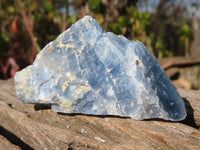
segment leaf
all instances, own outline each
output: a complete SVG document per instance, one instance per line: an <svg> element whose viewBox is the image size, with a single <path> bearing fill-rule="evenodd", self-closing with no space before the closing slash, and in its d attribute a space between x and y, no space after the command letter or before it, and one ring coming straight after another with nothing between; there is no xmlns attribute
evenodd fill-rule
<svg viewBox="0 0 200 150"><path fill-rule="evenodd" d="M186 37L188 37L189 38L191 34L191 29L189 25L187 24L185 24L181 26L180 31L181 36Z"/></svg>
<svg viewBox="0 0 200 150"><path fill-rule="evenodd" d="M126 26L130 24L130 20L128 16L120 16L118 19L118 23L122 26Z"/></svg>
<svg viewBox="0 0 200 150"><path fill-rule="evenodd" d="M8 15L13 15L15 12L15 10L13 6L9 6L6 11Z"/></svg>
<svg viewBox="0 0 200 150"><path fill-rule="evenodd" d="M50 12L53 10L53 6L51 2L45 2L44 6L46 11L49 13Z"/></svg>
<svg viewBox="0 0 200 150"><path fill-rule="evenodd" d="M0 34L0 46L1 46L0 50L0 54L6 51L9 47L9 38L4 35L5 34Z"/></svg>
<svg viewBox="0 0 200 150"><path fill-rule="evenodd" d="M89 6L92 10L96 12L100 12L100 7L101 1L99 0L89 0Z"/></svg>

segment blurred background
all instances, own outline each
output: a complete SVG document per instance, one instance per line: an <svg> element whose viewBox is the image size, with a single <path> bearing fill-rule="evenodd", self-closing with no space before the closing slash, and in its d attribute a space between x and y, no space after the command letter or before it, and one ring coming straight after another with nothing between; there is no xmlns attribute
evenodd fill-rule
<svg viewBox="0 0 200 150"><path fill-rule="evenodd" d="M150 51L159 61L175 85L179 88L193 89L200 90L200 29L199 25L200 13L200 0L8 0L0 0L0 79L8 79L14 76L15 72L22 69L28 65L32 64L37 53L49 42L53 40L61 33L68 28L79 19L86 15L90 15L97 19L100 25L107 31L126 36L129 40L140 40L147 46Z"/></svg>

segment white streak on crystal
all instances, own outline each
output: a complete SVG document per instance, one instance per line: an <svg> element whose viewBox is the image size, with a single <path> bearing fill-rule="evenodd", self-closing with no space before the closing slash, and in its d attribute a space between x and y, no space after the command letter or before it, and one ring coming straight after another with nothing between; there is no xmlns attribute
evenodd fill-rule
<svg viewBox="0 0 200 150"><path fill-rule="evenodd" d="M107 92L107 95L110 96L110 97L115 95L115 94L112 88L109 88Z"/></svg>

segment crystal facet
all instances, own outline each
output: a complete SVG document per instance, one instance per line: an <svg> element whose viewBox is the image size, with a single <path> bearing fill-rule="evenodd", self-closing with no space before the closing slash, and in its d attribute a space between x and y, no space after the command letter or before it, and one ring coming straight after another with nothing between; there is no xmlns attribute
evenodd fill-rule
<svg viewBox="0 0 200 150"><path fill-rule="evenodd" d="M15 74L15 83L17 96L23 103L36 103L51 104L51 109L56 112L101 115L112 115L128 117L135 119L161 118L167 120L177 121L182 120L186 117L186 112L184 103L174 86L160 65L154 57L142 43L138 41L130 41L123 36L118 36L112 33L104 31L95 19L90 16L86 16L74 24L68 29L47 45L42 50L37 56L33 64Z"/></svg>

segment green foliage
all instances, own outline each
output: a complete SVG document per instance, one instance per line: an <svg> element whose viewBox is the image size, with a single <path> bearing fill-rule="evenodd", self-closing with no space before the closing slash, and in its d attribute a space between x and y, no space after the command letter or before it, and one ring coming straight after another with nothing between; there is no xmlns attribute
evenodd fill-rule
<svg viewBox="0 0 200 150"><path fill-rule="evenodd" d="M125 26L130 25L131 21L130 23L130 19L129 16L125 15L123 16L119 16L118 21L118 22L121 26Z"/></svg>
<svg viewBox="0 0 200 150"><path fill-rule="evenodd" d="M108 25L108 29L111 33L112 32L116 34L119 34L123 32L121 32L121 28L120 24L116 23L109 23Z"/></svg>
<svg viewBox="0 0 200 150"><path fill-rule="evenodd" d="M147 30L150 24L151 15L148 13L143 13L139 11L135 8L135 7L131 6L127 8L127 14L118 17L117 22L111 23L109 24L108 29L109 30L117 34L121 34L120 33L131 38L132 39L137 39L142 40L147 34Z"/></svg>
<svg viewBox="0 0 200 150"><path fill-rule="evenodd" d="M99 24L103 26L104 21L104 17L103 14L99 13L95 15L95 18L98 20Z"/></svg>
<svg viewBox="0 0 200 150"><path fill-rule="evenodd" d="M75 15L72 15L68 17L67 20L69 24L74 24L78 19L79 18Z"/></svg>
<svg viewBox="0 0 200 150"><path fill-rule="evenodd" d="M1 54L6 51L9 47L9 41L8 37L3 34L0 34L0 54Z"/></svg>
<svg viewBox="0 0 200 150"><path fill-rule="evenodd" d="M169 57L173 56L172 55L172 52L169 51L165 49L165 48L162 42L158 40L157 40L155 44L155 48L156 52L155 53L158 58Z"/></svg>
<svg viewBox="0 0 200 150"><path fill-rule="evenodd" d="M151 14L149 13L143 13L139 11L134 7L132 6L133 7L128 7L127 9L128 15L130 18L132 22L131 23L135 25L135 28L140 28L142 30L146 30L150 24Z"/></svg>
<svg viewBox="0 0 200 150"><path fill-rule="evenodd" d="M164 46L163 45L160 41L156 41L155 48L159 50L162 50Z"/></svg>
<svg viewBox="0 0 200 150"><path fill-rule="evenodd" d="M173 55L171 51L167 50L162 50L162 57L165 57L163 58L168 57L172 57Z"/></svg>
<svg viewBox="0 0 200 150"><path fill-rule="evenodd" d="M189 38L191 35L191 27L187 24L185 24L181 26L180 29L181 38Z"/></svg>
<svg viewBox="0 0 200 150"><path fill-rule="evenodd" d="M48 1L44 3L44 7L48 14L49 13L52 11L53 11L53 4L50 2Z"/></svg>
<svg viewBox="0 0 200 150"><path fill-rule="evenodd" d="M90 9L97 13L101 12L100 11L100 8L101 0L89 0L89 5Z"/></svg>
<svg viewBox="0 0 200 150"><path fill-rule="evenodd" d="M13 15L15 12L15 10L13 6L8 6L6 12L8 15L9 16Z"/></svg>
<svg viewBox="0 0 200 150"><path fill-rule="evenodd" d="M190 40L189 42L191 34L191 29L189 25L187 24L185 24L181 26L179 32L180 30L180 35L179 39L184 42L185 52L185 56L188 57L189 55L189 44Z"/></svg>

